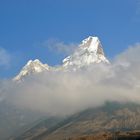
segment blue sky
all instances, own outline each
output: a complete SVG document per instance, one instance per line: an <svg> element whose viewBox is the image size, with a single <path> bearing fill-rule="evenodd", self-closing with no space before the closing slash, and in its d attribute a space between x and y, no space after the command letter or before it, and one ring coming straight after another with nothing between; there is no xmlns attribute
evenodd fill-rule
<svg viewBox="0 0 140 140"><path fill-rule="evenodd" d="M128 46L132 45L136 43L140 42L140 0L0 0L0 76L1 78L14 76L29 59L33 59L38 58L43 62L52 65L60 64L62 59L67 55L59 52L58 54L57 50L50 50L47 46L41 45L45 42L50 39L56 39L67 44L75 43L79 43L83 39L91 35L95 35L99 37L103 45L106 54L108 58L112 59L116 55L128 48Z"/></svg>

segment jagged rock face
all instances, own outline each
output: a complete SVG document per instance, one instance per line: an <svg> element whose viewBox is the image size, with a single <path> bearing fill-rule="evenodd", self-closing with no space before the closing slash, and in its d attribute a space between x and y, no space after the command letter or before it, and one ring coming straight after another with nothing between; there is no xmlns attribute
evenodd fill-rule
<svg viewBox="0 0 140 140"><path fill-rule="evenodd" d="M82 41L82 43L78 46L80 47L76 49L74 53L74 54L71 55L67 57L63 60L63 66L66 67L70 67L68 66L75 67L81 67L89 65L94 63L98 63L102 62L105 63L109 63L109 62L104 55L104 52L100 41L98 37L90 37L92 36L89 37Z"/></svg>

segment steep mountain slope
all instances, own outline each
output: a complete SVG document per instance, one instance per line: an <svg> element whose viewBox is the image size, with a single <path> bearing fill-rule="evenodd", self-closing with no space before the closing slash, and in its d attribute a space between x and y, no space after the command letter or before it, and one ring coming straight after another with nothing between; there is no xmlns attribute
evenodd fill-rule
<svg viewBox="0 0 140 140"><path fill-rule="evenodd" d="M23 130L22 129L22 133L16 133L10 137L10 140L14 140L17 139L15 140L28 139L33 139L40 135L48 130L52 127L53 127L62 120L62 118L56 117L44 117L44 119L38 121L38 123L32 123L32 126L29 127Z"/></svg>
<svg viewBox="0 0 140 140"><path fill-rule="evenodd" d="M121 105L123 104L110 103L112 104L107 104L104 106L99 108L86 110L86 111L79 113L73 116L63 124L58 127L58 128L51 131L47 134L43 136L41 140L55 140L53 139L61 140L65 138L73 137L78 136L87 135L97 133L103 131L112 131L135 130L139 130L140 128L140 107L139 105L129 104Z"/></svg>
<svg viewBox="0 0 140 140"><path fill-rule="evenodd" d="M17 140L28 140L53 140L57 139L58 140L62 140L74 137L78 137L80 136L96 134L100 132L106 132L106 131L110 132L119 131L136 130L140 130L140 105L134 104L127 104L111 103L107 103L107 104L101 107L86 110L76 114L62 121L56 125L45 131L43 131L38 135L35 134L37 133L32 133L32 138L28 137L26 133L16 139ZM29 130L28 133L33 131Z"/></svg>

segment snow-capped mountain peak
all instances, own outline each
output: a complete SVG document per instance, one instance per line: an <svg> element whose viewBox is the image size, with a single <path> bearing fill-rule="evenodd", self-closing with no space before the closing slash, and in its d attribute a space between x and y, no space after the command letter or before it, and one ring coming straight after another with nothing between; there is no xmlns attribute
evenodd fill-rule
<svg viewBox="0 0 140 140"><path fill-rule="evenodd" d="M104 55L104 54L101 43L98 37L94 37L90 36L88 38L84 39L80 45L81 48L85 48L86 49L90 52L93 52Z"/></svg>
<svg viewBox="0 0 140 140"><path fill-rule="evenodd" d="M46 64L41 63L38 59L34 59L36 60L29 60L25 66L24 66L20 72L14 79L14 81L18 81L21 80L28 75L35 73L39 73L45 71L45 70L49 70L49 66Z"/></svg>
<svg viewBox="0 0 140 140"><path fill-rule="evenodd" d="M88 38L84 39L74 52L73 54L67 57L63 60L63 64L58 67L51 67L46 64L41 63L38 59L33 60L29 60L26 65L22 68L21 72L14 78L14 81L21 81L27 76L35 73L39 73L45 71L51 71L68 70L77 70L77 68L79 68L87 66L91 64L99 63L101 62L106 63L108 64L109 62L106 58L104 54L104 52L100 41L98 37L89 36Z"/></svg>
<svg viewBox="0 0 140 140"><path fill-rule="evenodd" d="M98 63L102 62L105 63L109 63L109 62L106 58L104 54L104 52L100 41L98 37L94 37L90 36L89 37L83 40L82 42L72 55L71 55L67 57L63 60L63 66L66 67L80 67L88 65L92 63Z"/></svg>

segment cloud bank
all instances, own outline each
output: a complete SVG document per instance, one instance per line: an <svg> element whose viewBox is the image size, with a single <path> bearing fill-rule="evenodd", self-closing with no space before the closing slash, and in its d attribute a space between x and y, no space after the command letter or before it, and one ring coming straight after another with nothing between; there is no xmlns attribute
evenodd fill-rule
<svg viewBox="0 0 140 140"><path fill-rule="evenodd" d="M10 55L4 48L0 47L0 68L4 68L2 67L6 68L10 65L10 61L11 57L10 59L11 56Z"/></svg>
<svg viewBox="0 0 140 140"><path fill-rule="evenodd" d="M117 56L114 59L111 63L111 65L100 64L96 64L88 67L89 68L84 68L75 72L65 72L61 71L51 72L46 72L35 75L28 77L25 82L18 84L3 82L2 81L1 88L4 91L0 91L3 96L3 99L10 103L15 105L20 108L24 108L39 112L44 113L48 115L57 115L61 116L65 115L69 115L88 108L91 107L97 107L102 105L108 101L113 101L122 103L131 102L140 104L140 54L139 56L140 50L140 44L136 44Z"/></svg>

